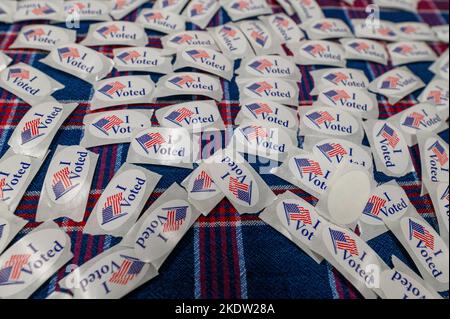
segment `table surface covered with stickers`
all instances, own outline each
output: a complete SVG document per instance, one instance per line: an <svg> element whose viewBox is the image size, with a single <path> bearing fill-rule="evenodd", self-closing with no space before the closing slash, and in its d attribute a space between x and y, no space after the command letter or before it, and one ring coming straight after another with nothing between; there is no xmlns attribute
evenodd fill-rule
<svg viewBox="0 0 450 319"><path fill-rule="evenodd" d="M270 226L257 214L239 214L236 207L225 197L205 216L201 215L181 239L158 270L159 274L124 297L134 299L185 298L189 299L318 298L351 299L371 296L362 294L332 265L325 260L319 264L287 235ZM119 82L100 87L88 79L84 80L54 67L58 58L48 56L48 52L37 49L22 49L20 45L13 45L22 29L32 23L28 21L5 23L0 21L0 52L12 58L11 64L24 63L32 66L63 85L63 89L55 91L52 95L60 103L78 103L55 135L49 147L50 152L16 206L14 214L27 222L12 240L9 247L39 226L43 220L55 213L51 205L39 201L50 201L49 195L44 195L44 189L52 189L56 197L62 196L73 187L71 178L77 171L77 167L68 175L49 167L59 146L79 145L86 136L84 125L88 119L93 122L97 113L105 110L93 110L105 106L111 96L125 87ZM73 256L33 292L31 298L42 299L62 289L58 282L69 274L74 265L79 266L120 243L121 238L113 233L105 235L92 235L83 230L94 227L86 223L107 185L127 160L130 144L122 143L90 147L89 151L99 156L95 169L85 173L93 176L86 207L79 217L80 221L70 218L70 205L82 199L75 197L58 206L62 213L54 221L70 238ZM18 134L24 139L30 140L39 136L39 128L32 120L18 132L14 133L20 122L33 104L0 87L0 156L5 157L22 148L9 142ZM402 176L394 178L374 169L375 182L379 184L395 180L403 189L419 214L438 231L438 224L430 195L421 196L422 171L419 147L408 142L414 171ZM423 22L431 26L448 25L448 0L420 0L416 12L380 7L380 19L396 23L407 22ZM176 194L163 194L174 182L181 184L193 171L188 166L178 165L166 166L148 163L139 165L161 176L142 211L146 211L162 194L169 200L176 200ZM225 126L233 127L240 108L239 86L249 84L226 78L230 75L219 71L223 97L217 99L217 105ZM314 205L318 202L314 194L260 168L268 162L252 155L243 155L276 196L289 191ZM419 273L413 261L393 232L388 231L368 241L368 245L392 268L391 256L395 255L412 269ZM367 19L366 8L372 1L355 0L353 5L337 0L317 0L326 18L338 18L351 27L351 19ZM114 104L106 110L156 110L183 102L206 100L203 96L166 94L160 89L159 97L151 103L145 99L125 105ZM376 95L379 108L379 119L387 119L417 103L421 90L394 100L380 94ZM311 71L327 68L319 65L297 65L301 75L298 94L298 106L310 106L319 98L310 94L315 85ZM370 82L394 68L391 61L386 64L349 59L342 66L362 70ZM109 283L124 284L133 279L143 266L136 258L128 257ZM21 280L20 270L11 263L0 266L0 288L15 285ZM434 61L405 64L407 68L427 85L435 76L429 69ZM117 66L111 72L103 75L104 79L127 75L142 75L157 83L162 74L127 70L120 72ZM163 230L177 230L183 217L183 208L174 206ZM146 28L148 40L137 46L162 48L162 33ZM244 201L250 201L248 186L241 181L235 180L229 191ZM104 204L103 219L121 217L117 202L113 196ZM207 27L221 26L232 19L222 6L212 18ZM122 123L121 119L110 116L94 125L105 132ZM124 21L137 21L142 10L153 8L153 2L143 2L142 6L123 17ZM426 42L438 58L448 49L448 42L436 41ZM85 38L92 22L82 20L76 30L77 44ZM161 144L152 134L137 139L137 143L145 149ZM334 243L342 246L353 255L351 239L334 234ZM91 47L112 59L118 46L104 45ZM328 94L318 96L335 102L344 98L347 93L336 90ZM27 71L7 68L9 78L27 79ZM280 4L290 1L267 1L274 14L285 12ZM325 48L313 42L304 52L314 55ZM290 211L285 207L286 213L305 222L302 212L290 207ZM76 57L76 51L57 50L60 59ZM185 108L169 118L172 122L189 116ZM385 128L383 133L389 143L396 143L394 134ZM0 184L0 198L6 199L8 185ZM199 176L201 184L193 187L205 187L211 177ZM186 30L202 30L199 26L187 21ZM189 52L197 59L204 58L205 51ZM79 164L94 156L79 153ZM267 90L261 82L255 82L254 91ZM126 61L136 51L116 55ZM389 78L390 82L381 84L382 89L402 79ZM438 134L448 144L448 130ZM294 9L290 17L297 23L301 22ZM326 120L324 113L318 112L315 121ZM101 32L105 35L118 31L107 27ZM265 133L251 126L256 137ZM134 152L133 159L145 157L143 153ZM153 126L160 125L154 115L150 121ZM259 200L262 206L267 196L261 193ZM83 42L88 46L96 44L95 39ZM296 57L292 60L297 63L309 58ZM295 53L295 44L284 47ZM240 60L235 60L234 71L239 68ZM412 124L423 119L412 116ZM177 83L188 81L185 77L179 77ZM364 137L363 144L370 147L368 138ZM37 216L38 206L42 208L42 215ZM35 152L42 152L42 148L30 148ZM198 72L198 69L186 69L181 71ZM55 26L66 27L66 23L56 23ZM298 142L300 148L303 140L299 135ZM261 104L254 112L263 111ZM16 260L14 265L27 265ZM302 163L314 171L313 165ZM295 111L296 101L289 108ZM420 232L420 225L416 225L415 232ZM191 10L203 10L199 5ZM245 7L244 1L235 5ZM49 180L50 169L54 178ZM256 42L266 40L255 37ZM31 37L40 36L26 32ZM0 224L0 240L3 231ZM184 61L186 67L192 66Z"/></svg>

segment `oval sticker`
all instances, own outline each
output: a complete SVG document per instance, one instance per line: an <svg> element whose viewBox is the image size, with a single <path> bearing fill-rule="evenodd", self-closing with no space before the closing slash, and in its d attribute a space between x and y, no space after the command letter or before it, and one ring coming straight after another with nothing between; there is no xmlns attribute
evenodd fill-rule
<svg viewBox="0 0 450 319"><path fill-rule="evenodd" d="M106 112L99 115L92 121L88 128L89 132L95 136L104 139L115 140L119 138L131 138L134 130L144 128L149 126L149 119L142 116L142 113L131 110L124 110L124 112L118 112L114 111L110 112Z"/></svg>
<svg viewBox="0 0 450 319"><path fill-rule="evenodd" d="M75 42L76 38L75 32L70 30L54 26L42 24L37 25L32 25L26 26L22 28L17 40L15 42L11 47L20 47L26 44L27 46L39 48L45 50L51 50L55 46L57 46L63 43L71 43Z"/></svg>
<svg viewBox="0 0 450 319"><path fill-rule="evenodd" d="M100 102L97 101L103 101L107 104L102 104L104 108L112 103L115 105L122 104L132 103L135 100L144 97L148 97L150 103L151 98L150 96L154 89L154 85L150 78L146 76L137 76L123 76L100 81L95 84L95 92L92 100L95 101L95 106Z"/></svg>
<svg viewBox="0 0 450 319"><path fill-rule="evenodd" d="M65 44L51 51L50 56L53 61L58 64L62 65L66 69L75 73L75 74L80 73L85 75L96 74L100 73L104 68L100 53L86 47L76 44Z"/></svg>
<svg viewBox="0 0 450 319"><path fill-rule="evenodd" d="M402 115L400 119L400 124L403 130L409 134L414 135L419 131L431 132L439 128L444 120L440 116L437 111L436 107L427 103L422 103L417 105L410 109L405 110Z"/></svg>
<svg viewBox="0 0 450 319"><path fill-rule="evenodd" d="M244 35L240 29L234 25L230 24L225 25L221 26L214 29L214 33L222 49L226 49L231 55L237 58L244 57L251 49L249 48L249 44Z"/></svg>
<svg viewBox="0 0 450 319"><path fill-rule="evenodd" d="M343 48L338 44L334 43L330 41L314 40L307 40L301 42L300 46L296 53L300 56L296 59L301 62L304 57L308 62L308 60L315 64L335 65L339 66L345 61Z"/></svg>
<svg viewBox="0 0 450 319"><path fill-rule="evenodd" d="M268 99L273 101L290 105L298 105L298 88L295 83L289 82L284 80L271 78L262 78L256 78L250 81L246 81L243 89L243 93L249 98L257 98Z"/></svg>
<svg viewBox="0 0 450 319"><path fill-rule="evenodd" d="M204 31L184 31L180 32L172 33L163 39L164 48L168 47L177 51L181 48L187 46L197 46L205 48L214 48L216 47L215 43L213 39L209 33Z"/></svg>
<svg viewBox="0 0 450 319"><path fill-rule="evenodd" d="M107 22L96 24L95 28L92 32L93 38L98 41L96 44L108 43L115 44L128 43L133 44L135 40L139 42L143 38L147 38L145 31L141 26L131 22L123 21L116 21L112 22ZM147 41L146 40L141 44L145 45Z"/></svg>
<svg viewBox="0 0 450 319"><path fill-rule="evenodd" d="M146 28L158 31L163 33L170 34L177 31L181 31L185 29L185 22L183 18L178 14L163 10L149 9L143 9L138 17L138 18L135 20Z"/></svg>
<svg viewBox="0 0 450 319"><path fill-rule="evenodd" d="M296 65L290 61L282 57L273 55L264 55L262 56L257 56L245 62L247 63L243 66L246 73L249 75L257 77L265 77L280 78L289 79L295 77L296 81L300 82L301 76Z"/></svg>
<svg viewBox="0 0 450 319"><path fill-rule="evenodd" d="M336 107L363 117L365 117L376 108L378 109L378 103L375 96L366 90L357 89L352 87L347 88L333 87L329 87L328 89L322 90L318 97L318 102L324 105L332 107Z"/></svg>
<svg viewBox="0 0 450 319"><path fill-rule="evenodd" d="M260 100L255 99L253 100L245 100L241 105L241 111L245 116L245 117L250 119L261 120L270 124L274 124L290 129L297 129L298 125L297 117L294 111L283 105L275 102L270 101Z"/></svg>
<svg viewBox="0 0 450 319"><path fill-rule="evenodd" d="M347 112L328 107L318 107L305 113L301 120L304 122L307 127L319 133L338 136L345 137L356 136L360 132L361 128L357 120Z"/></svg>

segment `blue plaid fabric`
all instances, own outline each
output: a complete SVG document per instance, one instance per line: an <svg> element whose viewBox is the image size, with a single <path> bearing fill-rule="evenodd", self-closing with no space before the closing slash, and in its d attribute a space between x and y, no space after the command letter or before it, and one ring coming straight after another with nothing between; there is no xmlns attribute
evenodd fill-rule
<svg viewBox="0 0 450 319"><path fill-rule="evenodd" d="M227 200L223 200L207 217L201 217L181 241L160 270L159 276L128 295L127 298L193 298L202 299L231 298L361 298L360 294L327 262L318 265L294 244L259 219L257 215L240 216ZM79 102L79 106L64 124L51 145L53 151L58 144L69 145L79 144L83 131L82 122L84 116L89 113L89 101L93 93L92 86L70 75L58 71L38 62L47 53L34 50L17 50L8 49L25 23L0 24L0 49L14 59L13 63L25 62L41 70L65 85L65 89L57 92L54 96L61 102ZM84 222L76 223L67 218L61 218L56 221L71 237L74 256L72 264L80 265L118 243L119 239L109 236L91 236L82 234L83 227L102 191L126 159L128 144L96 147L91 150L99 155L99 163L94 177ZM448 24L448 12L449 4L447 0L425 0L420 2L418 14L393 10L381 10L381 19L397 22L408 21L419 21L434 25ZM10 93L0 89L0 156L8 149L7 142L16 126L29 107ZM418 147L410 148L416 172L397 179L420 214L436 228L437 224L429 196L420 197L420 164ZM29 222L14 240L16 241L36 227L35 216L37 204L51 157L49 156L38 175L31 184L17 210L16 214ZM356 0L353 8L336 0L318 0L326 16L342 19L350 25L350 18L366 18L365 7L370 3L365 0ZM396 255L414 269L413 263L399 243L391 233L386 233L368 243L389 265L391 254ZM222 81L224 96L218 107L226 124L231 126L239 110L239 96L235 82ZM150 169L164 176L149 200L146 207L152 203L174 182L181 182L191 171L184 169L147 165ZM416 92L394 105L390 105L385 97L379 96L380 118L387 118L415 104L415 99L420 92ZM263 178L276 194L289 190L312 203L316 199L296 187L272 175L262 175ZM317 67L300 67L303 78L300 88L300 105L312 105L313 99L309 94L314 84L309 72ZM393 67L357 61L348 61L348 67L362 69L371 81ZM68 274L68 269L62 268L47 281L32 297L44 298L56 289L58 281ZM173 97L159 100L156 104L137 105L131 108L158 108L199 97ZM434 76L428 69L430 63L416 63L407 66L426 83ZM222 25L230 20L222 8L208 26ZM148 31L149 46L160 47L160 34ZM84 39L90 23L82 23L78 33L78 40ZM441 43L431 43L431 47L440 55L448 47ZM382 183L392 179L375 171L376 182ZM111 57L112 47L96 47L99 51ZM140 9L127 16L124 20L135 21ZM275 12L282 11L275 1L270 1ZM448 131L440 134L448 143ZM118 71L114 70L108 77L119 76ZM188 29L198 30L196 26L188 24ZM136 74L140 73L124 72L119 75ZM151 74L152 79L157 82L158 76ZM153 6L150 2L143 7Z"/></svg>

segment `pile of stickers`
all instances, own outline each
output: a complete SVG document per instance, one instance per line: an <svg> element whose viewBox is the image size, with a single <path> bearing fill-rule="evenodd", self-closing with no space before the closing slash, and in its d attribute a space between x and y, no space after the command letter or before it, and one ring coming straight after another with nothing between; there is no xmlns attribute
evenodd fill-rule
<svg viewBox="0 0 450 319"><path fill-rule="evenodd" d="M436 134L446 129L449 105L449 50L439 57L426 42L449 42L449 25L431 27L425 23L351 19L352 28L340 19L327 18L315 0L278 0L285 12L275 14L266 0L157 0L148 9L145 0L0 1L0 23L46 20L51 24L25 24L10 48L45 50L49 54L39 61L54 69L82 79L92 85L91 112L84 119L84 135L79 145L59 145L53 152L37 207L36 220L42 224L8 248L9 244L27 222L13 215L26 190L49 154L49 147L58 130L79 104L59 102L51 95L65 86L30 65L21 62L11 65L12 59L0 51L0 87L31 105L8 141L9 149L0 161L0 298L27 298L57 271L73 258L70 238L53 220L63 216L80 223L83 219L98 158L89 148L120 143L130 143L128 158L103 191L82 231L92 235L110 235L123 238L118 245L98 255L59 281L59 290L48 298L120 298L158 275L159 268L200 215L208 215L224 197L242 214L259 214L262 220L285 236L318 263L325 260L333 266L367 298L442 298L438 293L449 290L449 146ZM421 157L422 194L430 194L439 224L439 233L419 215L403 189L394 181L379 185L375 183L374 170L396 178L415 171L408 148L418 144ZM252 166L243 157L244 152L275 164L265 174L276 175L319 199L314 206L289 191L276 196ZM394 256L390 268L366 242L390 230L409 254L420 274L414 272ZM192 173L179 185L175 182L141 215L143 208L162 176L135 164L150 164L193 169ZM241 108L233 127L226 128L216 103L222 101L224 81L233 81L239 89ZM417 104L381 121L376 94L385 96L392 105L419 89L423 89ZM313 105L299 107L299 86L302 76L298 65L327 66L310 72L315 83L310 95L317 96ZM370 82L361 70L346 68L346 60L361 60L395 67ZM149 108L106 110L111 107L154 103L159 97L188 96L190 101L153 110ZM404 65L424 61L433 62L430 69L436 76L430 83L424 83ZM375 0L375 4L383 8L416 12L418 0ZM91 21L87 35L80 43L76 43L76 29L61 28L53 22ZM205 150L202 141L204 134L220 140L222 130L226 136L226 146ZM147 75L108 76L114 67L119 72L135 71L162 74L157 84ZM150 48L146 29L163 33L162 48ZM233 22L207 28L219 10L224 10ZM115 46L113 59L91 48L96 46ZM136 9L140 9L135 22L119 21ZM196 26L202 31L186 31L186 22ZM150 125L154 114L160 126ZM192 96L207 97L193 103ZM370 146L362 145L366 135ZM299 149L298 136L304 141Z"/></svg>

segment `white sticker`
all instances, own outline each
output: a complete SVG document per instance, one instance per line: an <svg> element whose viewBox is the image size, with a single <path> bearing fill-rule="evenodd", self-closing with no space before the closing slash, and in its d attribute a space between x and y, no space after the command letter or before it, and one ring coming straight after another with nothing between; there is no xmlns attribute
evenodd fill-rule
<svg viewBox="0 0 450 319"><path fill-rule="evenodd" d="M282 50L281 43L278 37L274 35L270 29L261 21L257 20L251 20L249 21L243 21L238 24L240 28L251 45L256 55L273 54L279 54Z"/></svg>
<svg viewBox="0 0 450 319"><path fill-rule="evenodd" d="M272 13L272 9L266 0L220 0L221 5L230 17L232 21L236 21L249 18Z"/></svg>
<svg viewBox="0 0 450 319"><path fill-rule="evenodd" d="M260 16L259 19L263 21L272 28L273 33L280 38L283 44L288 43L295 43L302 40L306 37L303 32L297 24L287 15L283 13L279 13L268 16Z"/></svg>
<svg viewBox="0 0 450 319"><path fill-rule="evenodd" d="M57 22L62 22L65 20L64 16L63 7L64 1L60 0L38 0L26 0L24 1L18 1L14 15L14 22L28 21L35 20L51 20Z"/></svg>
<svg viewBox="0 0 450 319"><path fill-rule="evenodd" d="M377 23L372 23L371 19L366 20L364 19L352 19L351 22L353 26L355 36L361 38L366 38L378 40L389 41L398 41L398 35L396 31L396 27L395 23L383 20L378 20Z"/></svg>
<svg viewBox="0 0 450 319"><path fill-rule="evenodd" d="M73 1L65 1L64 6L64 10L67 18L72 18L73 20L86 21L107 21L111 20L110 14L112 9L112 5L111 1L87 0L75 0Z"/></svg>
<svg viewBox="0 0 450 319"><path fill-rule="evenodd" d="M196 25L202 29L206 28L214 16L218 11L220 7L219 1L215 0L194 0L190 1L183 13L187 21L192 23Z"/></svg>
<svg viewBox="0 0 450 319"><path fill-rule="evenodd" d="M405 22L401 23L397 23L396 26L397 32L400 40L409 41L436 41L435 35L433 31L429 25L425 23L415 22Z"/></svg>
<svg viewBox="0 0 450 319"><path fill-rule="evenodd" d="M296 65L288 59L280 56L272 55L263 55L241 61L240 68L236 70L236 74L241 78L262 77L277 78L299 82L301 82L302 75Z"/></svg>
<svg viewBox="0 0 450 319"><path fill-rule="evenodd" d="M323 19L319 19L309 20L301 24L300 27L307 33L309 40L319 40L326 39L341 38L352 37L352 33L350 29L345 23L345 22L339 19L329 18L325 18Z"/></svg>
<svg viewBox="0 0 450 319"><path fill-rule="evenodd" d="M336 86L348 88L355 88L364 89L369 86L369 81L363 71L357 69L341 68L332 68L330 69L323 69L311 71L310 74L312 76L314 83L314 89L309 93L312 95L317 95L327 87L332 86Z"/></svg>
<svg viewBox="0 0 450 319"><path fill-rule="evenodd" d="M197 46L205 48L217 50L217 47L215 41L211 35L206 31L182 31L178 32L172 33L161 38L161 42L163 47L163 51L165 55L176 53L176 52L189 46Z"/></svg>
<svg viewBox="0 0 450 319"><path fill-rule="evenodd" d="M153 7L155 9L165 10L170 12L179 13L180 13L189 1L187 0L156 0Z"/></svg>
<svg viewBox="0 0 450 319"><path fill-rule="evenodd" d="M242 31L233 23L229 23L227 24L210 29L210 33L214 38L223 53L231 59L235 60L255 55L250 45Z"/></svg>
<svg viewBox="0 0 450 319"><path fill-rule="evenodd" d="M261 77L257 78L243 79L238 81L240 99L242 100L250 98L253 99L262 99L288 105L298 106L299 90L297 83L281 79Z"/></svg>
<svg viewBox="0 0 450 319"><path fill-rule="evenodd" d="M85 39L79 43L82 45L91 46L116 45L137 46L144 46L148 44L148 37L143 27L133 22L121 21L117 21L113 22L102 22L90 25L88 33Z"/></svg>
<svg viewBox="0 0 450 319"><path fill-rule="evenodd" d="M348 60L360 60L373 62L385 65L389 64L388 63L388 54L384 46L380 43L376 41L364 39L340 39L341 44L342 44L345 51L345 55Z"/></svg>
<svg viewBox="0 0 450 319"><path fill-rule="evenodd" d="M302 22L305 22L309 20L314 20L321 19L325 17L323 12L319 4L318 4L316 0L289 0L290 3L294 9L297 15Z"/></svg>
<svg viewBox="0 0 450 319"><path fill-rule="evenodd" d="M435 106L440 110L444 109L448 109L449 105L449 93L448 82L442 79L435 79L428 83L427 87L424 89L418 98L419 102L427 103L431 104Z"/></svg>
<svg viewBox="0 0 450 319"><path fill-rule="evenodd" d="M11 48L26 48L37 49L47 51L51 51L54 47L64 43L76 43L76 31L58 27L50 25L40 24L36 25L32 25L24 26L20 31L16 39L10 47Z"/></svg>
<svg viewBox="0 0 450 319"><path fill-rule="evenodd" d="M341 45L334 42L323 40L307 40L297 43L291 43L286 45L293 53L295 63L301 65L323 65L339 67L345 67L346 62L344 50Z"/></svg>
<svg viewBox="0 0 450 319"><path fill-rule="evenodd" d="M167 34L170 34L174 32L181 31L185 30L185 19L181 16L176 13L171 12L163 10L153 9L143 9L140 13L136 20L137 23L141 24L144 28L149 29Z"/></svg>
<svg viewBox="0 0 450 319"><path fill-rule="evenodd" d="M165 74L173 72L172 66L171 62L172 58L164 54L163 50L145 47L134 47L130 48L113 49L114 57L114 68L121 72L134 71L147 72Z"/></svg>
<svg viewBox="0 0 450 319"><path fill-rule="evenodd" d="M405 41L403 42L398 42L390 44L387 46L391 59L392 65L394 66L411 63L420 62L425 62L434 61L437 57L435 53L425 42L419 42Z"/></svg>

